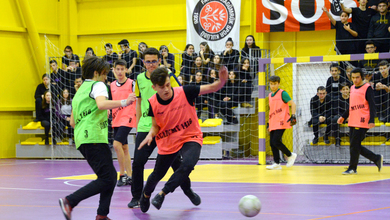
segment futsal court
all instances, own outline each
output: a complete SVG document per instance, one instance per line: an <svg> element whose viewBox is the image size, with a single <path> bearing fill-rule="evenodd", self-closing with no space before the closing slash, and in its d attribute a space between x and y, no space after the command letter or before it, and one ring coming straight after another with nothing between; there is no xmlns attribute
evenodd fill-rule
<svg viewBox="0 0 390 220"><path fill-rule="evenodd" d="M358 175L340 175L348 165L296 165L291 168L283 166L283 170L266 170L264 165L256 165L256 161L244 160L246 161L199 161L191 175L192 185L193 190L200 195L202 202L199 206L194 206L179 188L173 193L167 195L161 209L157 210L152 205L147 213L142 213L139 208L130 209L126 206L131 199L130 186L116 187L112 200L109 217L114 220L134 219L147 220L205 220L248 219L238 211L238 203L241 197L250 194L257 196L263 204L260 214L251 219L276 219L280 220L317 219L390 219L390 166L385 166L379 174L375 165L359 165L358 170ZM85 160L30 160L4 159L0 162L0 220L25 220L37 219L44 220L61 220L65 219L58 205L58 199L71 193L95 178L93 172ZM72 219L77 220L95 219L99 196L95 196L81 202L72 212ZM154 161L149 161L146 166L145 173L145 179L150 174L154 165ZM153 195L161 190L170 173L159 183ZM118 170L117 161L113 162Z"/></svg>

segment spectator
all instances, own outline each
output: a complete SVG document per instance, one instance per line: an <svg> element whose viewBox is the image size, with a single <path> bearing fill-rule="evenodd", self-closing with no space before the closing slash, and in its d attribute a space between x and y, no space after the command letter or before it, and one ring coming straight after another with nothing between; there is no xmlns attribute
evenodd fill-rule
<svg viewBox="0 0 390 220"><path fill-rule="evenodd" d="M56 111L58 114L59 123L58 127L60 128L59 131L63 131L67 126L68 141L70 145L73 143L72 137L73 139L73 129L70 125L70 121L72 110L72 100L70 97L69 91L66 89L64 89L61 94L61 97L59 102L58 102Z"/></svg>
<svg viewBox="0 0 390 220"><path fill-rule="evenodd" d="M211 63L210 64L209 69L214 69L218 70L222 64L222 61L220 55L217 54L215 55L214 56Z"/></svg>
<svg viewBox="0 0 390 220"><path fill-rule="evenodd" d="M116 60L118 60L118 54L115 52L113 52L113 47L111 43L106 43L104 47L106 52L106 55L103 56L103 59L110 64L110 68L112 68L113 67Z"/></svg>
<svg viewBox="0 0 390 220"><path fill-rule="evenodd" d="M359 63L359 67L367 70L367 68L372 68L370 69L376 70L378 69L377 65L379 62L379 60L378 59L375 59L371 60L360 60ZM373 41L369 40L370 41L366 41L365 46L366 44L365 48L366 52L370 54L372 53L376 53L376 47Z"/></svg>
<svg viewBox="0 0 390 220"><path fill-rule="evenodd" d="M36 122L40 120L40 118L42 118L41 112L42 106L42 101L44 97L44 93L49 89L50 83L50 79L48 74L43 74L42 77L42 83L37 86L34 97L35 97L35 104L36 118L34 121Z"/></svg>
<svg viewBox="0 0 390 220"><path fill-rule="evenodd" d="M52 139L53 145L57 145L57 141L56 138L59 137L58 132L59 131L57 128L58 124L56 121L55 112L56 114L55 106L54 102L53 102L51 93L50 93L47 89L43 95L44 98L43 98L40 109L39 108L40 114L40 118L37 119L42 122L41 123L41 124L45 131L45 145L49 145L49 132L51 127L51 123L53 125L52 132ZM52 119L54 121L51 121L51 117Z"/></svg>
<svg viewBox="0 0 390 220"><path fill-rule="evenodd" d="M181 74L182 75L184 76L184 84L181 85L187 84L190 82L192 71L191 72L193 65L194 67L194 62L198 54L194 53L194 46L191 44L187 44L185 48L185 50L182 55Z"/></svg>
<svg viewBox="0 0 390 220"><path fill-rule="evenodd" d="M135 74L137 75L145 71L145 67L142 61L143 61L144 57L144 51L148 48L149 48L147 44L143 42L140 42L138 45L138 52L139 56L136 63L135 70Z"/></svg>
<svg viewBox="0 0 390 220"><path fill-rule="evenodd" d="M89 46L86 50L85 56L84 59L87 59L89 57L96 56L96 54L95 54L93 49L90 47Z"/></svg>
<svg viewBox="0 0 390 220"><path fill-rule="evenodd" d="M183 85L183 75L178 75L180 76L177 76L178 82L181 84L179 85Z"/></svg>
<svg viewBox="0 0 390 220"><path fill-rule="evenodd" d="M253 81L251 75L252 75L250 71L250 63L248 58L243 58L239 66L239 74L240 72L239 78L241 81L241 89L240 94L241 94L240 98L241 106L245 108L252 108L253 106L251 103L250 105L253 88Z"/></svg>
<svg viewBox="0 0 390 220"><path fill-rule="evenodd" d="M356 44L356 52L359 53L363 53L367 50L365 42L365 39L367 39L369 25L371 18L376 12L375 10L366 6L368 1L369 0L358 0L359 4L359 7L348 8L344 6L344 0L340 0L340 4L343 11L347 12L348 14L352 14L352 22L355 26L358 34L359 39ZM370 2L372 1L374 0L370 0Z"/></svg>
<svg viewBox="0 0 390 220"><path fill-rule="evenodd" d="M73 50L71 46L67 45L64 50L65 54L62 58L62 69L65 70L70 65L70 61L72 60L76 62L77 67L80 67L80 60L78 56L79 55L73 54Z"/></svg>
<svg viewBox="0 0 390 220"><path fill-rule="evenodd" d="M117 44L121 46L121 50L119 53L119 59L122 59L126 61L128 70L127 73L127 77L133 80L134 80L136 76L135 75L133 69L135 67L137 59L137 55L138 56L136 51L130 49L129 43L128 40L124 39Z"/></svg>
<svg viewBox="0 0 390 220"><path fill-rule="evenodd" d="M207 101L207 95L199 95L199 96L195 98L195 107L197 110L197 115L199 119L200 117L204 107L206 107L208 102ZM205 84L203 80L203 76L201 71L197 71L195 75L195 81L189 84L195 86L200 86L204 84Z"/></svg>
<svg viewBox="0 0 390 220"><path fill-rule="evenodd" d="M66 79L64 88L69 89L67 90L71 92L71 95L72 99L75 93L72 92L74 91L73 89L75 80L82 77L81 68L79 67L77 67L76 63L74 60L70 60L69 65L66 69L67 72L65 73L66 75Z"/></svg>
<svg viewBox="0 0 390 220"><path fill-rule="evenodd" d="M82 85L83 81L81 77L77 77L74 81L74 85L71 87L70 92L70 97L74 97L76 93L80 87Z"/></svg>
<svg viewBox="0 0 390 220"><path fill-rule="evenodd" d="M385 122L390 122L389 99L390 98L389 93L390 89L389 88L390 83L389 70L389 65L387 61L382 61L378 64L379 68L379 72L373 75L374 89L374 93L376 108L377 115L380 121ZM380 3L379 6L381 5Z"/></svg>
<svg viewBox="0 0 390 220"><path fill-rule="evenodd" d="M370 84L372 88L374 88L373 75L373 69L369 67L368 66L364 75L364 79L363 81L364 83L368 83Z"/></svg>
<svg viewBox="0 0 390 220"><path fill-rule="evenodd" d="M378 5L378 13L372 16L369 26L369 29L367 37L370 39L373 39L377 50L377 52L389 52L389 43L388 43L390 35L389 20L388 6L386 1L385 0L381 0Z"/></svg>
<svg viewBox="0 0 390 220"><path fill-rule="evenodd" d="M331 77L328 78L326 85L326 91L327 93L330 97L332 102L332 106L338 106L338 103L340 94L340 90L339 88L341 83L345 83L346 82L345 78L340 76L340 68L338 64L336 63L332 63L330 67L330 71ZM333 108L332 111L335 111L335 108ZM337 123L337 118L336 121Z"/></svg>
<svg viewBox="0 0 390 220"><path fill-rule="evenodd" d="M331 129L333 133L336 140L335 146L340 146L341 144L340 131L340 127L337 121L342 115L349 107L350 88L348 84L344 82L345 83L341 83L339 88L341 93L341 97L340 95L339 100L337 103L337 106L333 107L337 110L332 112L331 121ZM343 122L345 123L349 120L347 119Z"/></svg>
<svg viewBox="0 0 390 220"><path fill-rule="evenodd" d="M238 120L234 113L233 112L233 107L237 107L239 102L239 82L236 78L236 74L234 71L230 71L229 74L229 79L223 88L221 89L219 93L219 97L217 97L217 111L214 113L220 112L226 119L225 123L223 124L229 125L234 124L238 124Z"/></svg>
<svg viewBox="0 0 390 220"><path fill-rule="evenodd" d="M50 66L52 71L50 75L51 90L53 94L54 97L59 97L60 94L65 84L65 72L61 69L58 68L57 61L55 60L50 60Z"/></svg>
<svg viewBox="0 0 390 220"><path fill-rule="evenodd" d="M358 33L355 31L356 29L355 25L348 22L349 15L350 14L344 11L340 13L340 19L342 21L336 21L329 12L326 7L323 7L323 10L327 15L330 20L332 25L335 27L336 31L336 44L335 51L339 54L352 54L356 53L356 47L355 38L358 37Z"/></svg>
<svg viewBox="0 0 390 220"><path fill-rule="evenodd" d="M233 49L233 45L234 46L232 38L229 37L225 44L225 50L221 53L221 57L223 62L227 67L229 71L233 70L234 68L238 63L240 55L239 51L235 49Z"/></svg>
<svg viewBox="0 0 390 220"><path fill-rule="evenodd" d="M176 70L175 69L175 58L173 54L168 52L170 51L169 50L167 46L163 45L159 47L159 50L162 58L161 65L162 65L168 68L169 71L175 74Z"/></svg>
<svg viewBox="0 0 390 220"><path fill-rule="evenodd" d="M217 103L216 99L219 97L219 92L215 92L217 93L211 93L207 95L208 97L208 106L209 118L211 118L218 117L217 106L216 107ZM210 84L214 83L218 78L218 70L214 69L210 69L209 74L209 78L208 76L207 82ZM217 54L216 56L218 56Z"/></svg>
<svg viewBox="0 0 390 220"><path fill-rule="evenodd" d="M212 49L211 49L207 43L208 42L201 42L200 44L200 48L199 55L202 59L203 64L206 68L207 67L209 66L209 62L213 59L214 55L214 53Z"/></svg>
<svg viewBox="0 0 390 220"><path fill-rule="evenodd" d="M204 75L207 70L203 64L202 59L200 56L197 56L191 70L191 73L189 81L190 83L195 79L193 79L195 75L195 74L197 71L201 71L203 74Z"/></svg>
<svg viewBox="0 0 390 220"><path fill-rule="evenodd" d="M351 71L352 71L354 67L350 65L347 65L345 70L346 78L347 81L350 86L353 84L351 78Z"/></svg>
<svg viewBox="0 0 390 220"><path fill-rule="evenodd" d="M311 98L310 103L310 109L312 117L308 124L310 127L312 124L313 128L314 138L312 142L313 144L317 144L319 140L319 128L320 124L327 124L327 126L324 138L324 142L327 144L331 143L329 142L328 136L330 132L331 127L328 125L330 125L331 107L331 101L330 96L328 96L326 92L326 88L320 85L317 89L317 94L313 97Z"/></svg>
<svg viewBox="0 0 390 220"><path fill-rule="evenodd" d="M250 70L251 73L257 73L258 71L258 59L261 58L261 49L256 44L255 39L252 35L248 35L245 40L245 45L243 49L242 47L241 54L241 60L245 59L243 58L247 58L251 61Z"/></svg>

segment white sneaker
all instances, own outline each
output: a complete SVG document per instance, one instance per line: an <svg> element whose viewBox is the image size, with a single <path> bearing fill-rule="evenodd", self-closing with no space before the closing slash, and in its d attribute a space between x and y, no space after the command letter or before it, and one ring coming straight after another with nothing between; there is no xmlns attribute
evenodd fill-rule
<svg viewBox="0 0 390 220"><path fill-rule="evenodd" d="M274 163L272 165L266 166L266 169L273 170L281 170L282 168L280 164Z"/></svg>
<svg viewBox="0 0 390 220"><path fill-rule="evenodd" d="M286 167L290 167L293 166L296 159L297 155L296 153L291 153L291 156L287 158L287 162Z"/></svg>

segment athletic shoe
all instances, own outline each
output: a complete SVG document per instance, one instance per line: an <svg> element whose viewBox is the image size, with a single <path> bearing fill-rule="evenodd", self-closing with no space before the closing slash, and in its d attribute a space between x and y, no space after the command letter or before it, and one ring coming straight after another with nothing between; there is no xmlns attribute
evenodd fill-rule
<svg viewBox="0 0 390 220"><path fill-rule="evenodd" d="M97 215L96 218L96 220L112 220L106 216Z"/></svg>
<svg viewBox="0 0 390 220"><path fill-rule="evenodd" d="M324 142L325 144L329 144L330 142L327 136L324 136Z"/></svg>
<svg viewBox="0 0 390 220"><path fill-rule="evenodd" d="M383 155L378 155L381 157L379 158L378 159L375 163L378 168L378 172L380 172L382 167L383 167Z"/></svg>
<svg viewBox="0 0 390 220"><path fill-rule="evenodd" d="M192 189L190 189L185 191L184 192L184 193L190 200L195 206L197 206L201 203L201 199L198 194L194 193Z"/></svg>
<svg viewBox="0 0 390 220"><path fill-rule="evenodd" d="M65 198L60 198L59 201L60 206L63 213L66 219L67 220L71 220L71 216L72 208L69 203L69 201Z"/></svg>
<svg viewBox="0 0 390 220"><path fill-rule="evenodd" d="M273 170L281 170L282 168L280 165L280 164L273 163L272 165L268 166L266 166L266 169Z"/></svg>
<svg viewBox="0 0 390 220"><path fill-rule="evenodd" d="M118 183L117 181L117 186L120 187L126 185L127 185L127 176L125 173L123 176L122 174L119 178Z"/></svg>
<svg viewBox="0 0 390 220"><path fill-rule="evenodd" d="M319 140L318 138L314 138L312 141L312 144L317 144Z"/></svg>
<svg viewBox="0 0 390 220"><path fill-rule="evenodd" d="M136 208L140 206L139 204L139 200L135 198L131 198L133 199L128 203L128 207L131 208Z"/></svg>
<svg viewBox="0 0 390 220"><path fill-rule="evenodd" d="M148 198L147 199L142 191L141 199L140 197L139 203L141 211L145 213L147 212L150 206L150 197Z"/></svg>
<svg viewBox="0 0 390 220"><path fill-rule="evenodd" d="M336 142L335 145L336 147L340 147L341 145L341 139L340 138L336 138Z"/></svg>
<svg viewBox="0 0 390 220"><path fill-rule="evenodd" d="M357 174L357 171L349 168L341 174L346 175Z"/></svg>
<svg viewBox="0 0 390 220"><path fill-rule="evenodd" d="M293 166L296 159L297 155L296 153L291 153L291 156L287 158L287 162L286 167L290 167Z"/></svg>
<svg viewBox="0 0 390 220"><path fill-rule="evenodd" d="M161 207L165 197L164 194L157 194L152 200L152 205L156 207L159 210Z"/></svg>
<svg viewBox="0 0 390 220"><path fill-rule="evenodd" d="M132 185L132 178L128 176L127 175L126 184L127 185Z"/></svg>

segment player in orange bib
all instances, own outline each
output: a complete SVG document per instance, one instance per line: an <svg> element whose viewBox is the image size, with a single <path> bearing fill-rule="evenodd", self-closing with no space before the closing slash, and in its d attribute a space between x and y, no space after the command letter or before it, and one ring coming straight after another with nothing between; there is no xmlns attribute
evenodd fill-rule
<svg viewBox="0 0 390 220"><path fill-rule="evenodd" d="M220 79L211 84L198 86L188 85L172 88L170 83L168 70L164 67L159 67L151 73L152 88L158 92L149 99L149 114L152 118L152 126L150 131L139 147L140 150L146 144L150 145L155 137L158 149L158 154L153 172L149 176L140 199L140 207L142 212L148 211L150 204L150 197L158 182L163 178L176 157L182 157L181 163L163 187L162 191L153 198L152 203L157 209L160 209L164 199L167 194L173 192L178 186L182 186L183 191L190 199L194 205L199 205L201 201L200 197L190 189L191 184L189 176L193 169L199 159L201 148L203 141L203 135L198 120L194 104L195 98L199 95L215 92L222 88L228 77L228 73L226 67L221 67L219 73Z"/></svg>
<svg viewBox="0 0 390 220"><path fill-rule="evenodd" d="M124 107L116 108L112 110L112 126L114 129L114 139L113 146L117 155L118 162L120 170L120 176L117 185L118 187L126 185L131 185L132 181L132 170L127 138L132 128L136 127L136 102L128 106ZM134 86L134 82L132 79L128 79L126 76L127 69L125 60L120 59L116 61L114 66L114 70L117 80L111 83L110 86L112 100L121 100L125 98L130 94L134 94L133 90Z"/></svg>
<svg viewBox="0 0 390 220"><path fill-rule="evenodd" d="M351 71L351 78L354 84L351 88L350 97L349 109L338 119L337 123L342 124L346 118L349 118L348 125L350 128L350 161L348 169L341 174L347 175L352 174L357 174L357 167L360 154L376 164L380 173L383 163L383 155L376 154L361 145L361 143L365 137L366 133L370 128L374 128L375 126L374 120L376 111L375 109L374 92L369 83L363 83L364 74L361 68L356 68Z"/></svg>
<svg viewBox="0 0 390 220"><path fill-rule="evenodd" d="M292 152L283 144L282 139L283 134L286 129L290 129L292 125L296 125L296 119L295 115L296 109L296 105L290 97L287 92L279 88L280 82L280 76L272 76L269 78L271 93L269 93L269 105L270 109L269 114L269 121L270 143L273 154L274 162L272 165L266 167L266 169L273 170L278 170L282 169L280 163L280 159L279 150L288 157L286 166L290 167L294 164L297 154ZM290 117L289 104L291 105L291 115Z"/></svg>

